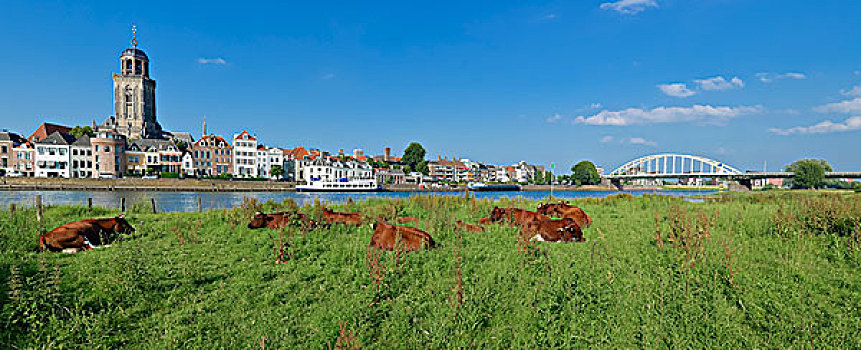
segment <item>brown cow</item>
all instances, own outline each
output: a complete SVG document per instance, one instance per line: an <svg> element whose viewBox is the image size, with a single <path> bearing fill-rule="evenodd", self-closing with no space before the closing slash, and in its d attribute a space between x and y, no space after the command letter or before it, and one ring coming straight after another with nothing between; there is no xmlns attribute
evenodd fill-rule
<svg viewBox="0 0 861 350"><path fill-rule="evenodd" d="M60 226L40 236L39 241L39 250L57 252L61 251L74 252L82 250L90 250L94 249L98 246L109 244L115 240L119 234L131 234L135 232L134 228L125 220L125 216L122 214L114 218L98 219L87 219L68 223Z"/></svg>
<svg viewBox="0 0 861 350"><path fill-rule="evenodd" d="M265 228L274 229L278 229L297 224L308 230L312 230L317 226L317 222L308 218L305 214L299 213L286 213L282 212L278 213L266 214L261 212L257 212L250 223L248 224L248 228L253 229Z"/></svg>
<svg viewBox="0 0 861 350"><path fill-rule="evenodd" d="M485 230L483 227L473 224L466 223L460 220L457 220L456 223L458 227L468 232L484 232Z"/></svg>
<svg viewBox="0 0 861 350"><path fill-rule="evenodd" d="M574 219L567 218L556 220L534 220L528 223L523 229L524 233L531 235L536 234L533 238L539 241L545 241L554 242L563 241L568 242L574 240L584 242L582 231Z"/></svg>
<svg viewBox="0 0 861 350"><path fill-rule="evenodd" d="M347 225L360 226L361 224L361 213L357 212L335 212L327 208L323 208L323 212L322 219L328 225L339 223Z"/></svg>
<svg viewBox="0 0 861 350"><path fill-rule="evenodd" d="M483 225L488 225L493 224L493 220L490 219L492 218L481 218L478 220L478 224Z"/></svg>
<svg viewBox="0 0 861 350"><path fill-rule="evenodd" d="M490 220L496 222L505 219L512 225L523 226L533 220L549 220L550 218L545 215L539 213L517 208L501 208L495 207L491 213Z"/></svg>
<svg viewBox="0 0 861 350"><path fill-rule="evenodd" d="M576 221L579 227L584 228L590 227L592 223L591 217L580 208L572 205L567 204L567 201L554 204L543 204L539 205L537 212L542 214L555 216L562 218L570 218Z"/></svg>
<svg viewBox="0 0 861 350"><path fill-rule="evenodd" d="M415 223L416 225L420 224L420 220L416 218L407 216L407 217L398 218L396 221L399 223L403 224L411 222Z"/></svg>
<svg viewBox="0 0 861 350"><path fill-rule="evenodd" d="M369 246L386 250L394 250L396 244L402 245L404 251L410 252L421 249L423 246L429 249L435 248L436 244L429 234L419 229L408 226L390 225L383 220L379 220L378 222L372 225L373 232Z"/></svg>

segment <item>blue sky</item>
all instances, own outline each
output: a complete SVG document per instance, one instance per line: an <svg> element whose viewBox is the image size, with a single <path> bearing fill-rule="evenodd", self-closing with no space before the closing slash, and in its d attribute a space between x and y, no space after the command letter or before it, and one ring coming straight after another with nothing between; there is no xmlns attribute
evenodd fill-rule
<svg viewBox="0 0 861 350"><path fill-rule="evenodd" d="M712 157L742 169L775 169L803 157L827 158L837 170L861 170L861 33L858 29L861 1L633 0L514 2L503 1L363 2L115 2L47 2L4 0L0 6L0 127L28 134L42 121L84 126L112 115L111 73L118 70L118 55L129 43L131 25L137 25L140 46L150 56L152 75L157 81L157 116L166 130L199 132L204 113L210 130L226 136L247 128L269 145L318 147L329 150L361 148L368 154L379 154L386 145L400 152L411 141L421 141L430 156L447 155L494 163L510 163L522 160L543 164L555 162L565 169L586 158L609 170L641 155L662 152L682 152Z"/></svg>

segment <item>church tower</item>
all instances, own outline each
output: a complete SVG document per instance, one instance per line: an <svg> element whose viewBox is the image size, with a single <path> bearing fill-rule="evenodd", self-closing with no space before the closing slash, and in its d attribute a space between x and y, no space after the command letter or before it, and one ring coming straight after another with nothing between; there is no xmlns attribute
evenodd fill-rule
<svg viewBox="0 0 861 350"><path fill-rule="evenodd" d="M136 39L136 28L133 28L133 36L131 42L132 47L125 49L120 55L120 73L113 73L114 111L114 117L111 124L116 131L130 139L153 138L162 138L162 129L156 118L155 88L156 84L154 80L150 78L149 63L148 56L141 50L137 48L138 43Z"/></svg>

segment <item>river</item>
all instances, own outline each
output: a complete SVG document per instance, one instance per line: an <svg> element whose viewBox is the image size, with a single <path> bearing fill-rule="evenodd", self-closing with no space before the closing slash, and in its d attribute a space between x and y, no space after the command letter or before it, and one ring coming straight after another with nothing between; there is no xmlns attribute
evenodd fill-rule
<svg viewBox="0 0 861 350"><path fill-rule="evenodd" d="M349 196L356 202L371 198L405 198L410 196L435 194L442 195L462 196L463 192L390 192L368 193L306 193L284 192L164 192L128 191L0 191L0 205L7 207L13 203L20 206L34 206L36 195L41 195L43 205L87 205L87 199L92 197L94 206L113 208L119 208L121 199L125 197L127 209L136 203L147 202L154 198L159 212L180 212L197 211L199 198L204 209L229 208L239 205L245 197L253 197L262 202L269 200L279 202L290 197L301 205L312 204L315 198L328 202L345 202ZM619 193L627 193L637 196L644 194L659 194L679 197L717 193L713 190L637 190L631 191L553 191L553 197L566 199L585 198L598 198ZM514 198L519 196L531 200L546 198L550 195L550 191L522 191L518 192L473 192L476 198L489 198L496 199L504 197Z"/></svg>

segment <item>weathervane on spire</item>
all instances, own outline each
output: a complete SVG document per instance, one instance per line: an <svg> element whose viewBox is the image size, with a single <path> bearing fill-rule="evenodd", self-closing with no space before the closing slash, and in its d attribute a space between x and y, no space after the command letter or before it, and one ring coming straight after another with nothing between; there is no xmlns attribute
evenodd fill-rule
<svg viewBox="0 0 861 350"><path fill-rule="evenodd" d="M136 27L134 24L132 30L133 36L131 42L132 46L135 48L137 47L138 43L136 39Z"/></svg>

